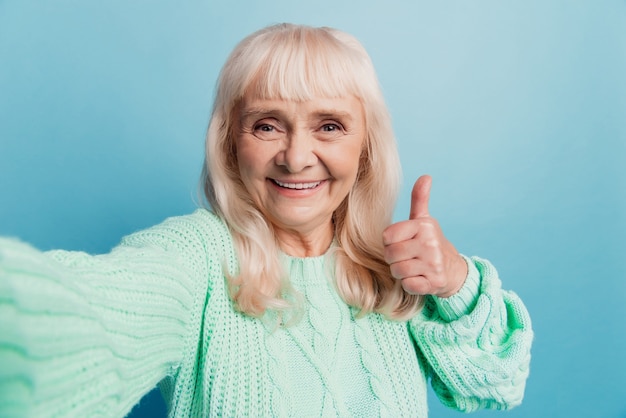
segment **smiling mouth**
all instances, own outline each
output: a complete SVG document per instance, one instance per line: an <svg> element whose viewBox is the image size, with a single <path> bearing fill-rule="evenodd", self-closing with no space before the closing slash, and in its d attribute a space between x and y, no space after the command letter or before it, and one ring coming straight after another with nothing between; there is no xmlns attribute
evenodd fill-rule
<svg viewBox="0 0 626 418"><path fill-rule="evenodd" d="M321 181L314 182L298 183L283 182L273 179L272 180L273 182L279 186L285 188L295 190L303 190L316 188L318 186L323 182Z"/></svg>

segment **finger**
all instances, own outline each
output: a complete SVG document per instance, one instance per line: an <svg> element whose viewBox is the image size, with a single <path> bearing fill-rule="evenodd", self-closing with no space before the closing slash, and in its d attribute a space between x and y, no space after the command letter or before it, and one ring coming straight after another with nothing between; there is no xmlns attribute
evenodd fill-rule
<svg viewBox="0 0 626 418"><path fill-rule="evenodd" d="M401 284L404 290L408 293L414 295L423 295L432 294L432 288L430 282L423 276L411 276L413 277L408 277L401 280Z"/></svg>
<svg viewBox="0 0 626 418"><path fill-rule="evenodd" d="M406 260L412 259L416 257L415 244L412 240L406 240L404 241L400 241L389 245L384 248L384 253L385 261L389 264L397 263Z"/></svg>
<svg viewBox="0 0 626 418"><path fill-rule="evenodd" d="M410 219L415 219L419 217L428 217L429 215L428 206L432 181L432 178L428 175L423 175L417 179L412 190L411 198Z"/></svg>
<svg viewBox="0 0 626 418"><path fill-rule="evenodd" d="M426 276L428 271L428 267L422 260L416 259L409 259L390 264L390 270L392 277L399 280L411 277L420 276Z"/></svg>
<svg viewBox="0 0 626 418"><path fill-rule="evenodd" d="M412 220L406 220L393 224L386 228L383 232L383 243L385 246L393 244L399 242L411 239L417 234L419 227L419 223Z"/></svg>
<svg viewBox="0 0 626 418"><path fill-rule="evenodd" d="M434 255L432 253L438 251L438 245L433 245L429 242L423 243L420 236L409 239L395 242L385 246L384 249L384 253L385 261L389 264L411 259L419 259L430 258Z"/></svg>

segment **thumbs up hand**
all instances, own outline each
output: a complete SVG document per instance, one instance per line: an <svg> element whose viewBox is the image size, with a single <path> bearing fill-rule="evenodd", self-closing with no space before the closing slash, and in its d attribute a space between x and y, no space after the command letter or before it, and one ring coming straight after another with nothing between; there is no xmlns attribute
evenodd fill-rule
<svg viewBox="0 0 626 418"><path fill-rule="evenodd" d="M455 248L445 237L437 221L429 215L428 204L432 180L430 176L424 175L417 180L412 190L411 205L409 220L398 222L387 227L383 233L383 241L385 248L385 260L390 266L392 277L402 281L402 285L407 293L424 295L429 294L441 297L449 297L458 292L463 285L467 274L467 266L465 261L459 254Z"/></svg>

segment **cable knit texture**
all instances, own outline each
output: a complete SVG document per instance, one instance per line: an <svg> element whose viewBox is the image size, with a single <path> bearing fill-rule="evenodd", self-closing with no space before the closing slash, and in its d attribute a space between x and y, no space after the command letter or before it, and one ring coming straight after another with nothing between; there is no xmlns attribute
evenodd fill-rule
<svg viewBox="0 0 626 418"><path fill-rule="evenodd" d="M408 322L390 321L375 313L356 320L354 311L338 297L333 282L333 256L298 258L280 255L295 288L302 294L306 309L300 322L290 327L278 327L270 321L252 318L233 310L224 278L224 268L236 273L238 264L228 229L214 214L200 209L193 214L169 219L161 224L129 236L109 254L94 256L79 252L55 251L42 253L16 240L0 239L0 417L123 417L150 390L159 384L172 417L237 416L358 417L427 417L426 390L427 378L444 404L466 412L481 408L506 409L521 403L528 371L532 333L528 313L517 295L502 290L495 269L484 259L466 258L470 272L460 293L444 300L430 296L422 312Z"/></svg>

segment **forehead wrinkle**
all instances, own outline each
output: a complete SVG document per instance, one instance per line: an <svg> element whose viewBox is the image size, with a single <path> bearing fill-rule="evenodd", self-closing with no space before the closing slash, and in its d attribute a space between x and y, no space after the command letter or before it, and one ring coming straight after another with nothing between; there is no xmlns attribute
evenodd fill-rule
<svg viewBox="0 0 626 418"><path fill-rule="evenodd" d="M307 119L308 121L327 119L337 119L345 123L351 123L358 119L350 105L342 103L333 103L334 97L328 97L314 98L310 100L294 100L255 98L248 97L241 101L238 106L238 119L241 124L247 123L252 119L259 119L267 117L274 117L287 122L294 117L303 120ZM300 108L299 104L304 106Z"/></svg>
<svg viewBox="0 0 626 418"><path fill-rule="evenodd" d="M273 116L281 116L284 114L281 110L269 107L255 106L249 107L245 106L240 109L239 114L239 118L242 122L248 119L253 118Z"/></svg>

